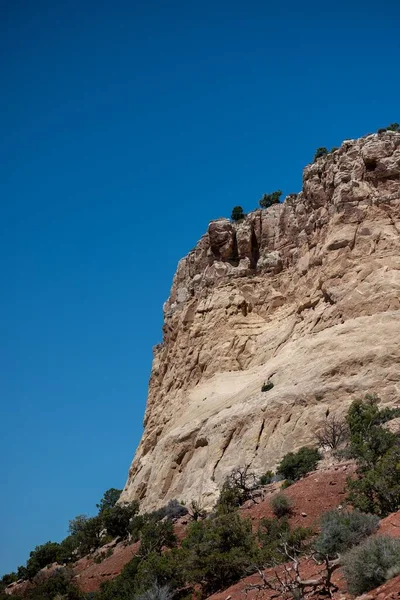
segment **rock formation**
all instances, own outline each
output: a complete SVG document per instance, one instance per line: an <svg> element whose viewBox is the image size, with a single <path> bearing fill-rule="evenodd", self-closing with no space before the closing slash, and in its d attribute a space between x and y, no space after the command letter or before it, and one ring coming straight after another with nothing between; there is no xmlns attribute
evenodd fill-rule
<svg viewBox="0 0 400 600"><path fill-rule="evenodd" d="M313 441L313 432L328 412L343 415L352 399L368 392L378 393L384 403L392 405L400 401L400 133L388 132L345 142L337 150L309 165L304 172L302 193L287 197L284 203L250 213L242 222L235 224L226 219L214 220L196 246L178 265L169 298L164 307L164 342L155 348L142 438L132 464L121 501L140 498L143 511L157 508L173 498L186 501L199 500L205 506L212 506L224 479L234 466L249 465L258 474L275 467L283 455ZM262 393L262 383L271 381L274 388Z"/></svg>

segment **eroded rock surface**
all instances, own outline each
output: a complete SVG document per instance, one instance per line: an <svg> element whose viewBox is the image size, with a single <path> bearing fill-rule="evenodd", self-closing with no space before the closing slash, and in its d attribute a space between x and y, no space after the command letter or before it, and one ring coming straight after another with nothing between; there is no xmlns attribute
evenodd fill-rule
<svg viewBox="0 0 400 600"><path fill-rule="evenodd" d="M169 298L164 307L164 342L155 348L143 433L121 500L141 499L143 511L155 508L174 498L188 502L195 499L211 507L226 475L236 466L248 464L259 474L275 467L284 454L312 441L314 429L328 412L344 414L352 398L371 392L378 393L384 403L393 404L400 400L400 133L388 132L346 142L336 151L310 165L304 171L302 192L271 208L250 213L243 222L234 225L227 219L214 220L196 246L178 265ZM263 394L260 386L269 379L275 387Z"/></svg>

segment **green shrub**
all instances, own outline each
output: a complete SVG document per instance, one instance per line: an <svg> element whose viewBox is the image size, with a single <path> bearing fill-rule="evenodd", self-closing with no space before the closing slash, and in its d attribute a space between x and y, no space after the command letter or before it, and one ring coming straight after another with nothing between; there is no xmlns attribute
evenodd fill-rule
<svg viewBox="0 0 400 600"><path fill-rule="evenodd" d="M6 587L12 583L16 582L18 579L17 573L13 572L6 574L1 578L0 583L0 594Z"/></svg>
<svg viewBox="0 0 400 600"><path fill-rule="evenodd" d="M398 415L398 409L379 409L378 405L379 399L374 395L367 395L364 401L360 399L354 400L348 411L347 420L350 432L350 452L357 462L357 478L348 480L347 487L348 495L347 499L357 508L365 512L371 512L382 517L396 511L400 508L400 437L381 426Z"/></svg>
<svg viewBox="0 0 400 600"><path fill-rule="evenodd" d="M274 515L279 518L290 515L292 511L292 503L290 499L285 495L280 492L272 497L271 502L270 502Z"/></svg>
<svg viewBox="0 0 400 600"><path fill-rule="evenodd" d="M328 153L328 149L325 147L319 147L316 151L314 157L314 162L321 157L326 156Z"/></svg>
<svg viewBox="0 0 400 600"><path fill-rule="evenodd" d="M79 515L69 523L69 533L75 537L80 557L83 556L98 548L101 544L100 534L103 528L103 522L101 516L92 517L88 517L84 515Z"/></svg>
<svg viewBox="0 0 400 600"><path fill-rule="evenodd" d="M369 512L384 517L391 513L400 509L400 446L396 445L385 453L371 468L360 465L357 471L358 479L348 479L346 488L348 492L347 500L356 508L365 512Z"/></svg>
<svg viewBox="0 0 400 600"><path fill-rule="evenodd" d="M374 589L384 583L389 573L395 569L400 567L400 540L388 537L371 537L345 554L342 559L342 565L349 592L355 595L359 595Z"/></svg>
<svg viewBox="0 0 400 600"><path fill-rule="evenodd" d="M168 586L173 590L184 587L185 582L184 572L186 553L183 549L172 549L171 551L160 554L152 553L146 559L139 564L134 584L136 588L141 591L150 588L156 581L159 586Z"/></svg>
<svg viewBox="0 0 400 600"><path fill-rule="evenodd" d="M241 206L235 206L232 211L231 215L231 219L236 222L241 220L245 218L246 215L244 214L243 209Z"/></svg>
<svg viewBox="0 0 400 600"><path fill-rule="evenodd" d="M318 462L322 457L316 448L303 447L295 453L292 452L285 455L282 460L277 470L277 474L286 479L290 479L296 481L307 474L309 472L315 470Z"/></svg>
<svg viewBox="0 0 400 600"><path fill-rule="evenodd" d="M55 562L57 562L60 550L60 546L58 543L50 541L42 545L37 546L31 553L26 565L26 574L29 579L31 579L43 568Z"/></svg>
<svg viewBox="0 0 400 600"><path fill-rule="evenodd" d="M185 578L188 583L202 585L203 593L209 595L219 590L224 589L241 578L254 563L254 558L257 553L257 547L255 537L252 532L251 521L247 519L243 519L236 513L235 513L201 521L193 522L188 529L188 533L182 544L183 549L187 553L185 561Z"/></svg>
<svg viewBox="0 0 400 600"><path fill-rule="evenodd" d="M260 476L259 480L259 484L261 485L265 485L269 484L273 481L274 473L270 470Z"/></svg>
<svg viewBox="0 0 400 600"><path fill-rule="evenodd" d="M282 194L282 190L278 190L268 194L263 194L262 198L259 200L259 204L261 208L268 208L275 204L279 204L280 202L280 198Z"/></svg>
<svg viewBox="0 0 400 600"><path fill-rule="evenodd" d="M359 462L367 466L373 466L396 442L397 436L391 432L381 427L381 425L390 420L397 413L391 409L385 409L381 411L378 406L379 398L374 395L367 395L365 400L359 399L354 400L350 407L346 418L350 433L350 443L352 454Z"/></svg>
<svg viewBox="0 0 400 600"><path fill-rule="evenodd" d="M160 554L164 547L171 548L176 546L177 540L174 531L172 521L168 520L157 522L149 519L142 528L140 538L140 556L145 558L151 554L151 553Z"/></svg>
<svg viewBox="0 0 400 600"><path fill-rule="evenodd" d="M235 468L227 478L224 483L218 500L216 506L217 514L226 514L233 511L243 504L246 501L252 498L253 491L257 486L257 478L254 473L250 471L248 466Z"/></svg>
<svg viewBox="0 0 400 600"><path fill-rule="evenodd" d="M123 490L114 488L111 488L105 492L99 504L96 504L96 506L99 510L99 514L100 513L107 509L112 509L116 504Z"/></svg>
<svg viewBox="0 0 400 600"><path fill-rule="evenodd" d="M73 573L70 569L64 568L60 568L52 573L41 576L40 573L35 580L35 585L28 593L29 600L53 600L57 597L67 598L69 600L83 600L84 596L73 583Z"/></svg>
<svg viewBox="0 0 400 600"><path fill-rule="evenodd" d="M197 521L202 519L206 517L206 511L198 501L192 500L189 506L189 516L195 521Z"/></svg>
<svg viewBox="0 0 400 600"><path fill-rule="evenodd" d="M262 519L259 525L257 534L260 546L260 556L262 564L270 567L287 561L287 555L284 548L289 548L293 555L298 555L305 551L308 547L310 539L313 533L311 529L302 527L291 529L287 517L282 518Z"/></svg>
<svg viewBox="0 0 400 600"><path fill-rule="evenodd" d="M231 513L241 506L243 502L243 495L241 491L236 487L232 486L228 480L226 480L223 485L215 507L218 515L222 515Z"/></svg>
<svg viewBox="0 0 400 600"><path fill-rule="evenodd" d="M261 388L261 392L266 392L273 388L274 386L273 382L270 380L266 381L268 382L264 382Z"/></svg>
<svg viewBox="0 0 400 600"><path fill-rule="evenodd" d="M135 515L131 520L128 527L129 533L131 537L131 541L133 542L137 542L140 538L140 534L142 529L146 522L146 519L144 515Z"/></svg>
<svg viewBox="0 0 400 600"><path fill-rule="evenodd" d="M383 132L390 131L399 132L400 130L400 125L397 123L393 123L391 124L385 128L382 128L378 129L378 134L385 133Z"/></svg>
<svg viewBox="0 0 400 600"><path fill-rule="evenodd" d="M130 520L137 515L139 509L139 505L137 501L131 502L133 503L122 505L118 504L110 508L104 508L101 513L101 518L103 527L112 538L119 537L124 538L128 537L129 531Z"/></svg>
<svg viewBox="0 0 400 600"><path fill-rule="evenodd" d="M373 515L362 513L358 511L349 512L335 509L324 514L321 519L321 532L315 543L315 549L318 553L332 557L349 549L358 544L364 539L376 531L379 523L379 518Z"/></svg>
<svg viewBox="0 0 400 600"><path fill-rule="evenodd" d="M295 481L291 479L285 479L282 484L281 486L281 490L287 489L289 487L295 483Z"/></svg>

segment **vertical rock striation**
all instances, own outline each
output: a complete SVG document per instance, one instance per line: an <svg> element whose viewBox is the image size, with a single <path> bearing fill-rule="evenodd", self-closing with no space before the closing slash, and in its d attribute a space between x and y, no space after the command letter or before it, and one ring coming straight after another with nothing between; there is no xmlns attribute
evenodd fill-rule
<svg viewBox="0 0 400 600"><path fill-rule="evenodd" d="M207 232L192 251L179 262L168 301L164 305L163 343L155 348L142 439L135 455L121 500L140 499L144 510L153 509L173 498L188 501L195 499L211 507L224 478L235 465L248 464L258 473L274 468L284 453L311 442L315 426L328 412L343 413L353 397L376 391L390 405L400 400L400 133L389 132L344 142L339 149L304 169L302 192L266 210L255 210L237 225L224 218L211 222ZM265 394L260 391L263 382L270 379L275 386Z"/></svg>

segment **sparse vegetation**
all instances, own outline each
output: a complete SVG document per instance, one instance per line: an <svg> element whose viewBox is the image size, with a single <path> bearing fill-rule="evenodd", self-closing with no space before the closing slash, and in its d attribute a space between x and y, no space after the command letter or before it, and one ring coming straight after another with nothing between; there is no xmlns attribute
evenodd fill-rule
<svg viewBox="0 0 400 600"><path fill-rule="evenodd" d="M325 147L319 147L316 151L314 157L314 162L320 158L327 155L329 152L327 148Z"/></svg>
<svg viewBox="0 0 400 600"><path fill-rule="evenodd" d="M274 386L273 382L270 380L266 381L268 382L264 382L261 388L261 392L266 392L272 389Z"/></svg>
<svg viewBox="0 0 400 600"><path fill-rule="evenodd" d="M357 595L367 592L375 588L384 583L389 576L393 577L396 573L400 572L400 540L383 536L381 537L371 537L358 546L354 548L344 555L342 560L343 570L350 593Z"/></svg>
<svg viewBox="0 0 400 600"><path fill-rule="evenodd" d="M173 529L173 525L171 520L155 521L150 519L143 525L140 536L140 554L141 558L147 558L151 553L160 554L163 548L171 548L177 545L177 539Z"/></svg>
<svg viewBox="0 0 400 600"><path fill-rule="evenodd" d="M373 395L367 395L364 401L359 399L355 400L350 407L347 417L347 422L350 433L350 447L351 455L357 460L357 478L348 480L347 487L349 500L355 508L378 515L382 517L396 511L400 508L400 436L381 426L398 415L398 409L391 409L387 408L380 410L378 406L379 398Z"/></svg>
<svg viewBox="0 0 400 600"><path fill-rule="evenodd" d="M280 202L280 197L282 196L282 192L280 189L269 194L263 194L262 198L259 201L259 203L260 207L265 209L270 207L275 204L279 204Z"/></svg>
<svg viewBox="0 0 400 600"><path fill-rule="evenodd" d="M285 495L281 493L279 493L273 496L270 503L274 514L277 518L281 518L290 515L292 511L292 503L290 499Z"/></svg>
<svg viewBox="0 0 400 600"><path fill-rule="evenodd" d="M231 215L231 219L236 222L237 222L245 218L246 215L244 214L243 209L241 206L235 206L232 211Z"/></svg>
<svg viewBox="0 0 400 600"><path fill-rule="evenodd" d="M277 474L282 476L283 478L295 481L303 477L309 472L315 470L318 462L322 457L316 448L303 447L294 453L292 452L285 455L282 460L277 470Z"/></svg>
<svg viewBox="0 0 400 600"><path fill-rule="evenodd" d="M232 512L246 501L253 498L253 492L257 486L257 476L252 472L250 472L248 466L240 467L233 470L230 475L226 478L216 505L217 514L226 514Z"/></svg>
<svg viewBox="0 0 400 600"><path fill-rule="evenodd" d="M335 509L324 514L321 519L321 532L315 543L315 548L318 553L322 555L327 555L331 558L349 549L358 544L365 538L371 535L377 530L379 523L379 518L373 515L365 514L358 511L351 512L344 510L339 510Z"/></svg>
<svg viewBox="0 0 400 600"><path fill-rule="evenodd" d="M270 484L273 480L274 474L271 470L267 471L262 475L260 476L259 480L259 484L261 485L265 485Z"/></svg>
<svg viewBox="0 0 400 600"><path fill-rule="evenodd" d="M395 122L387 126L388 127L378 129L378 135L387 131L400 132L400 126L399 124Z"/></svg>
<svg viewBox="0 0 400 600"><path fill-rule="evenodd" d="M335 416L327 416L321 428L315 432L315 438L321 448L326 447L336 451L346 440L348 435L348 429L346 421Z"/></svg>
<svg viewBox="0 0 400 600"><path fill-rule="evenodd" d="M205 518L207 513L200 503L194 500L190 503L189 507L189 511L188 513L192 520L197 521L202 519Z"/></svg>

